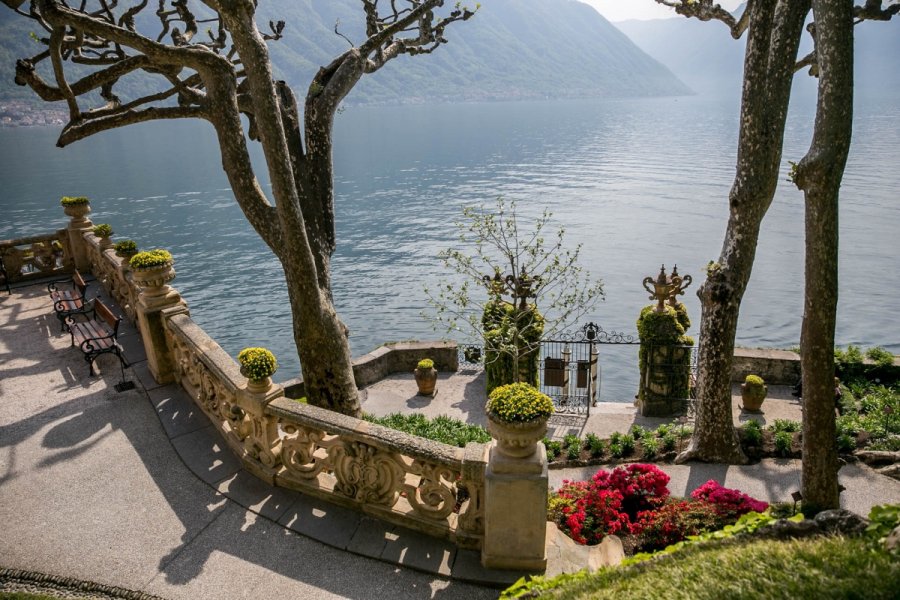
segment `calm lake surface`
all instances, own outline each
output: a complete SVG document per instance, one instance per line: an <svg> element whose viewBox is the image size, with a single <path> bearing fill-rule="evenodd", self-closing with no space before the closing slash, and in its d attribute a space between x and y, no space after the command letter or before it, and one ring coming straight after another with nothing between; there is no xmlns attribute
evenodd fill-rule
<svg viewBox="0 0 900 600"><path fill-rule="evenodd" d="M491 204L498 195L518 202L521 215L535 215L548 206L571 244L583 243L583 265L605 282L606 299L586 318L608 329L634 335L636 315L648 301L641 279L657 274L662 263L696 279L684 298L698 334L701 308L695 294L706 264L719 256L727 214L727 197L734 173L739 106L736 101L687 96L682 98L349 108L338 116L335 138L338 248L333 262L334 293L339 312L350 329L353 352L358 356L389 340L437 339L447 334L432 328L423 288L450 278L435 255L456 242L454 223L465 205ZM163 122L102 134L62 150L54 147L58 130L51 128L0 129L0 239L36 234L64 227L66 218L57 202L62 195L87 195L92 201L94 223L109 222L119 238L134 238L141 248L165 247L176 255L176 285L190 306L193 318L233 356L246 345L265 345L278 355L282 381L299 373L292 340L289 307L279 264L248 225L233 199L223 172L211 127L201 122ZM900 327L895 316L900 228L900 169L900 100L857 102L853 146L842 189L838 344L879 345L900 353ZM803 282L803 198L787 180L787 161L777 195L764 223L754 271L741 311L737 343L749 346L788 347L799 344ZM636 389L636 349L601 347L602 397L608 401L630 401ZM801 159L810 140L814 105L794 106L788 126L784 161ZM260 167L258 175L268 189L268 175Z"/></svg>

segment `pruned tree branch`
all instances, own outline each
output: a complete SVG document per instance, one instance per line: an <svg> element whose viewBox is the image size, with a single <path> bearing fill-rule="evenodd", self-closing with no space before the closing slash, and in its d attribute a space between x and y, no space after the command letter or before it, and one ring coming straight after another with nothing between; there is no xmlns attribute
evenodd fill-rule
<svg viewBox="0 0 900 600"><path fill-rule="evenodd" d="M746 30L749 24L749 18L754 0L748 0L744 10L740 17L736 18L730 12L711 0L654 0L658 3L675 9L676 13L683 16L696 18L702 21L719 20L729 28L731 34L734 39L739 39Z"/></svg>

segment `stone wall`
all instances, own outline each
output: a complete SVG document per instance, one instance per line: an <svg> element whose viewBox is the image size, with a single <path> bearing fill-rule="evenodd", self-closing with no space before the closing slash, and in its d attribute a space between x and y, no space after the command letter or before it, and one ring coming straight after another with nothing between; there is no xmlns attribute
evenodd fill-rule
<svg viewBox="0 0 900 600"><path fill-rule="evenodd" d="M743 382L746 375L753 374L762 377L767 384L782 385L794 385L800 380L800 355L788 350L749 348L736 347L734 353L734 358L732 368L732 382Z"/></svg>

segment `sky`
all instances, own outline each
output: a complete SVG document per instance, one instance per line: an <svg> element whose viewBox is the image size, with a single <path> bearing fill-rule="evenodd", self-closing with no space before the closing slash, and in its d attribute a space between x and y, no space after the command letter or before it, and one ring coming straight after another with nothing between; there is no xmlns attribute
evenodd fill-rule
<svg viewBox="0 0 900 600"><path fill-rule="evenodd" d="M595 7L604 17L611 21L619 21L631 19L657 19L677 16L674 9L657 3L653 0L579 0ZM741 4L744 0L719 0L719 5L728 10L732 10Z"/></svg>

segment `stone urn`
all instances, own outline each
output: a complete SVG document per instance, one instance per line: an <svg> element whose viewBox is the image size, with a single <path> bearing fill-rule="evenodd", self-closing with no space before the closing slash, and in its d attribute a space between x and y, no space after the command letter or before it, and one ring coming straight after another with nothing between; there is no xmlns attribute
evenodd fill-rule
<svg viewBox="0 0 900 600"><path fill-rule="evenodd" d="M272 376L278 368L277 360L273 353L266 348L258 347L250 347L242 349L238 356L238 362L240 366L240 373L248 379L246 390L252 393L267 393L272 386Z"/></svg>
<svg viewBox="0 0 900 600"><path fill-rule="evenodd" d="M141 268L132 268L132 276L134 281L142 290L145 295L152 297L165 295L171 289L167 284L173 280L176 274L172 262L164 265Z"/></svg>
<svg viewBox="0 0 900 600"><path fill-rule="evenodd" d="M82 202L84 203L63 204L64 211L66 215L72 218L72 223L78 225L83 224L87 222L86 216L91 212L91 208L89 202Z"/></svg>
<svg viewBox="0 0 900 600"><path fill-rule="evenodd" d="M418 362L417 368L413 371L418 390L418 395L429 396L434 396L435 393L438 374L431 359L424 359Z"/></svg>
<svg viewBox="0 0 900 600"><path fill-rule="evenodd" d="M761 377L754 375L749 375L745 378L745 382L741 386L742 406L744 410L751 412L759 412L767 393L767 387Z"/></svg>
<svg viewBox="0 0 900 600"><path fill-rule="evenodd" d="M243 366L240 371L243 376L248 378L246 389L252 393L263 393L268 392L272 385L272 378L268 377L257 379L250 378L249 374L245 368Z"/></svg>
<svg viewBox="0 0 900 600"><path fill-rule="evenodd" d="M548 416L522 422L510 422L502 420L488 412L488 430L495 440L498 451L503 455L514 458L527 458L533 455L537 449L537 443L543 439L548 429Z"/></svg>

